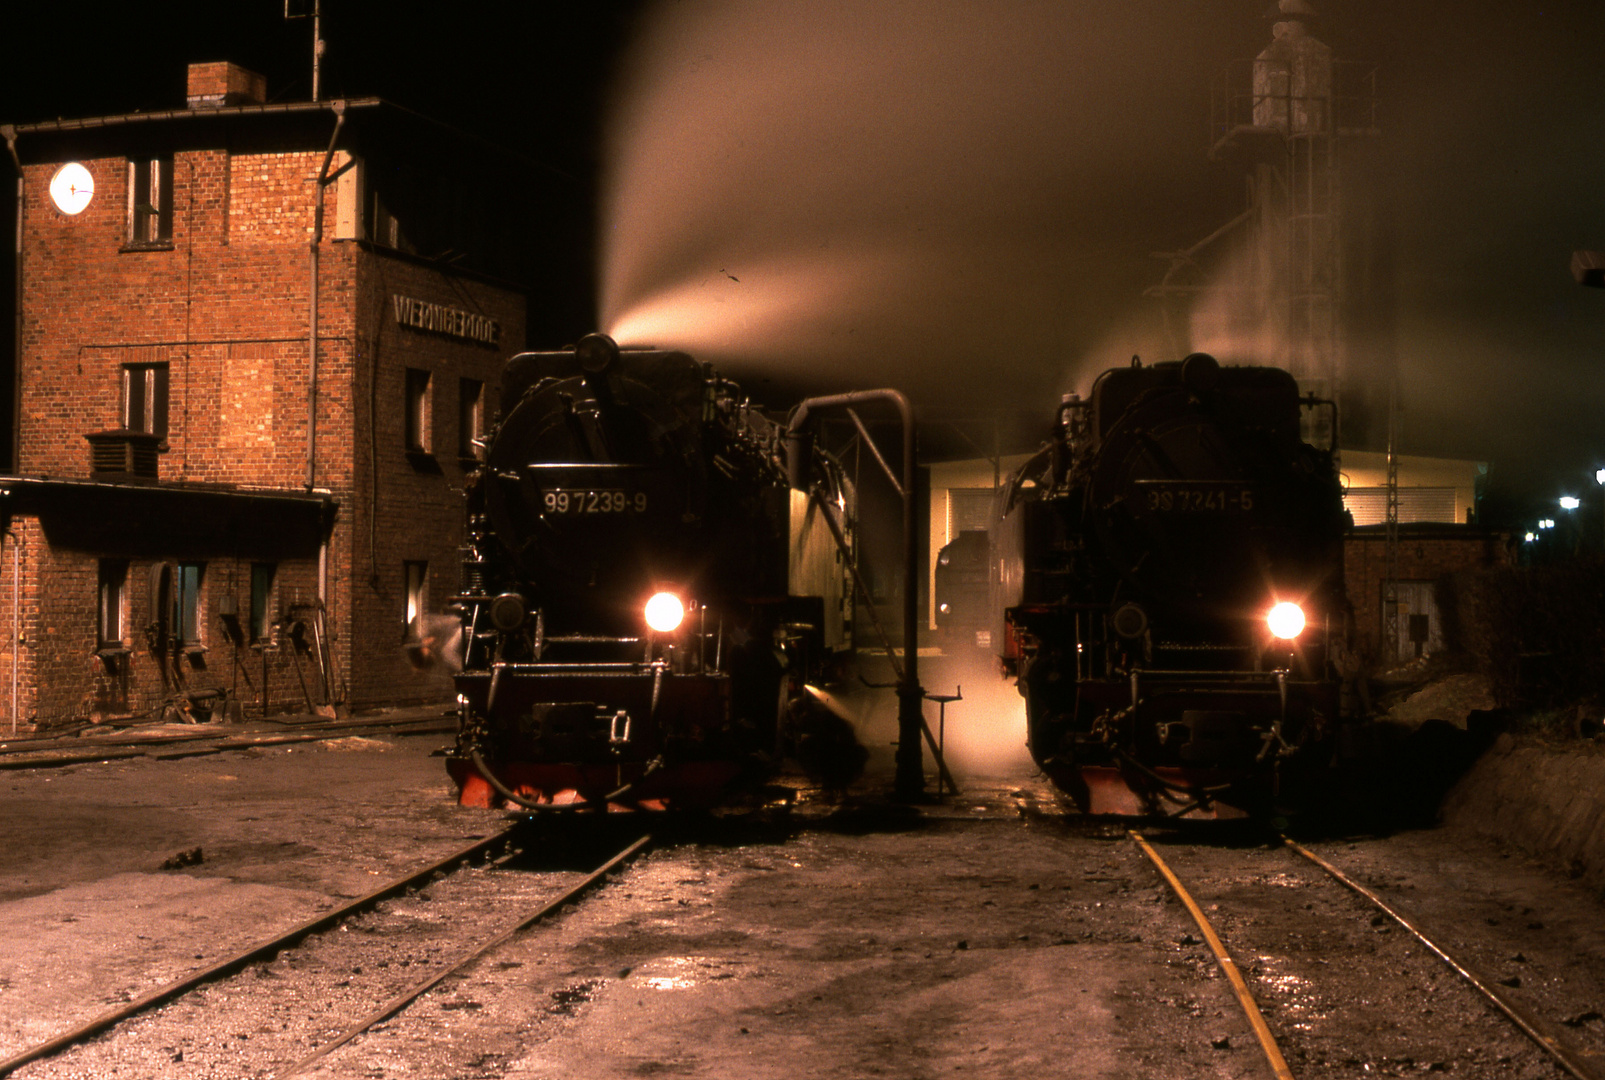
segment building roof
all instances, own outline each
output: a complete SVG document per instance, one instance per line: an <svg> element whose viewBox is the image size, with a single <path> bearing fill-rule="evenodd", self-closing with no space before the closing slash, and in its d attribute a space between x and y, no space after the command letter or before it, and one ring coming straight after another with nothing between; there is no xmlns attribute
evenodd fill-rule
<svg viewBox="0 0 1605 1080"><path fill-rule="evenodd" d="M223 553L246 558L278 559L314 555L333 523L339 505L329 492L261 491L191 483L9 476L0 478L0 520L7 522L15 515L37 516L51 545L119 557L215 557Z"/></svg>

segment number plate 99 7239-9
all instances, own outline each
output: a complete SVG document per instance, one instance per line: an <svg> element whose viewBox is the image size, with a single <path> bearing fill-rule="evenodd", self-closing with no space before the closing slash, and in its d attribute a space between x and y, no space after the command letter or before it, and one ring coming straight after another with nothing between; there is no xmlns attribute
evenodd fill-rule
<svg viewBox="0 0 1605 1080"><path fill-rule="evenodd" d="M546 514L578 516L642 513L647 510L648 500L646 492L628 492L616 489L553 489L543 491L543 509Z"/></svg>

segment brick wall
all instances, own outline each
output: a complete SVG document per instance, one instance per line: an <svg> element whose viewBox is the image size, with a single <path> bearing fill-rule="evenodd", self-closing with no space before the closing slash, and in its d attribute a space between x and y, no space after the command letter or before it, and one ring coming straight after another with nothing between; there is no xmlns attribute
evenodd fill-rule
<svg viewBox="0 0 1605 1080"><path fill-rule="evenodd" d="M380 254L366 258L358 270L358 381L373 408L358 411L352 456L357 465L356 496L349 510L352 521L351 610L353 640L361 643L353 665L352 702L361 703L400 693L417 700L438 700L451 689L443 673L417 673L407 665L401 650L405 605L404 562L427 561L430 609L442 612L458 588L458 551L463 535L462 485L471 463L458 454L459 387L462 377L479 381L483 385L482 410L486 424L495 415L501 367L524 343L523 297L511 291L453 277L414 262ZM493 347L397 324L393 299L396 295L495 318L501 325L500 346ZM430 372L429 456L409 455L404 442L405 374L408 368Z"/></svg>
<svg viewBox="0 0 1605 1080"><path fill-rule="evenodd" d="M1511 558L1506 536L1467 527L1462 531L1427 536L1403 531L1398 544L1397 580L1440 582L1457 573L1474 568L1508 564ZM1382 620L1382 587L1387 575L1386 537L1380 532L1351 532L1345 540L1345 586L1355 617L1356 646L1363 656L1380 656L1384 631Z"/></svg>

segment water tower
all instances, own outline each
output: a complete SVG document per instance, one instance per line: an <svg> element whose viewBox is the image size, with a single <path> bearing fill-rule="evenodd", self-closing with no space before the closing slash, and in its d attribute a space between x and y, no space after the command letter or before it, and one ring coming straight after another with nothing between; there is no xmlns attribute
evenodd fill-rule
<svg viewBox="0 0 1605 1080"><path fill-rule="evenodd" d="M1375 65L1339 61L1319 35L1317 14L1306 0L1279 0L1271 10L1271 41L1255 58L1234 62L1216 78L1212 91L1210 158L1244 171L1248 208L1186 251L1163 254L1172 263L1161 284L1148 291L1165 302L1166 325L1178 354L1197 348L1217 349L1226 358L1285 366L1309 392L1336 399L1344 366L1343 295L1345 237L1341 177L1342 144L1351 138L1375 135Z"/></svg>

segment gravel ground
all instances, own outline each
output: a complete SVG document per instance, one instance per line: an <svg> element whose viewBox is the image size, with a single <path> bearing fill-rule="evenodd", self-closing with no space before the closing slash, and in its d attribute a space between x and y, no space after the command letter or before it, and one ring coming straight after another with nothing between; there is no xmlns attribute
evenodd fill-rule
<svg viewBox="0 0 1605 1080"><path fill-rule="evenodd" d="M728 816L661 836L659 846L559 920L530 932L318 1064L310 1076L375 1077L887 1076L1262 1077L1269 1073L1247 1024L1185 912L1120 827L1070 819L1019 759L973 759L958 770L966 795L915 811L886 804L890 758L877 743L870 779L840 806L808 790L790 818ZM137 760L0 774L0 841L9 853L0 880L0 1057L9 1054L501 827L503 817L453 805L434 737L361 737L171 761ZM1219 924L1299 1077L1433 1074L1504 1078L1560 1075L1404 933L1375 923L1360 901L1289 852L1191 828L1160 848ZM468 870L118 1029L98 1042L23 1068L17 1076L269 1077L472 934L503 924L568 879L537 867ZM1605 1051L1605 927L1597 894L1468 834L1436 830L1314 844L1319 852L1380 891L1587 1050Z"/></svg>
<svg viewBox="0 0 1605 1080"><path fill-rule="evenodd" d="M1486 1001L1406 931L1313 865L1277 844L1251 847L1169 845L1160 852L1204 908L1242 971L1295 1074L1302 1078L1441 1073L1475 1077L1551 1078L1566 1075L1513 1026L1492 1011ZM1379 873L1391 879L1399 877L1392 851L1397 838L1317 852L1369 887ZM1443 905L1464 916L1460 897ZM1425 878L1434 889L1447 884Z"/></svg>

